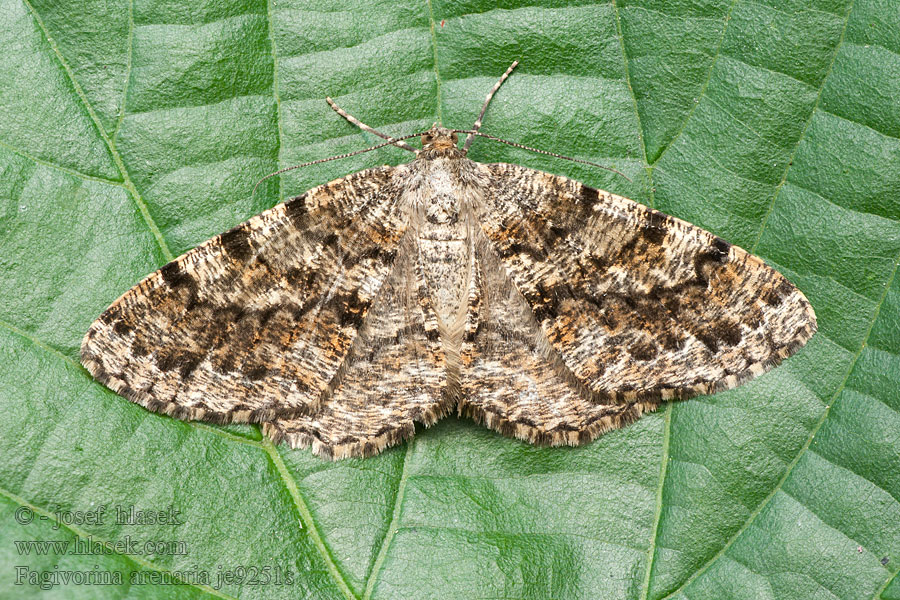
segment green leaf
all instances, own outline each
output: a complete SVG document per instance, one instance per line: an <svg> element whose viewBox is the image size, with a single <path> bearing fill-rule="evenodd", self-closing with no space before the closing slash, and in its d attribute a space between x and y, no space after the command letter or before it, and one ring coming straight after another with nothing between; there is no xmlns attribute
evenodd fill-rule
<svg viewBox="0 0 900 600"><path fill-rule="evenodd" d="M2 0L0 12L0 416L0 597L448 598L792 598L900 599L900 189L900 14L891 0L628 0L591 4L419 0L408 3L222 0L218 2ZM484 162L510 161L571 176L687 219L766 258L808 294L821 328L807 347L776 370L735 391L675 404L582 448L538 449L452 417L375 458L332 463L264 441L256 427L189 424L148 412L94 383L77 361L78 345L90 322L118 295L168 260L288 196L347 173L409 156L390 148L293 172L249 195L258 178L281 167L362 148L376 141L338 118L323 101L326 94L367 123L395 135L421 130L435 121L470 127L487 90L514 58L523 62L492 104L483 129L491 134L624 170L634 183L607 172L478 140L470 156ZM132 509L169 513L168 523L116 523L115 513ZM77 553L72 545L89 539L109 550ZM69 548L26 543L68 541Z"/></svg>

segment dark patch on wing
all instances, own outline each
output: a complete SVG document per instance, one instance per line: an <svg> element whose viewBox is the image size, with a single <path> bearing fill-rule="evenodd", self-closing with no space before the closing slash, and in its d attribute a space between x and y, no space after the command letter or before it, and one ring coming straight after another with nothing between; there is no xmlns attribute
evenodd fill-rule
<svg viewBox="0 0 900 600"><path fill-rule="evenodd" d="M541 262L546 260L546 254L540 247L522 242L515 242L506 245L498 247L498 254L501 258L505 259L515 255L527 255L531 257L534 262Z"/></svg>
<svg viewBox="0 0 900 600"><path fill-rule="evenodd" d="M338 236L334 232L330 232L322 241L322 245L326 247L338 247Z"/></svg>
<svg viewBox="0 0 900 600"><path fill-rule="evenodd" d="M661 339L664 350L671 352L681 350L684 346L686 338L670 330L671 331L666 331L661 334Z"/></svg>
<svg viewBox="0 0 900 600"><path fill-rule="evenodd" d="M133 326L121 319L116 321L113 327L114 332L119 335L125 335L129 333L133 330Z"/></svg>
<svg viewBox="0 0 900 600"><path fill-rule="evenodd" d="M264 327L269 321L281 308L280 306L276 305L272 305L260 311L258 317L260 327Z"/></svg>
<svg viewBox="0 0 900 600"><path fill-rule="evenodd" d="M594 205L599 201L599 190L585 185L583 185L581 192L581 202L585 210L592 210Z"/></svg>
<svg viewBox="0 0 900 600"><path fill-rule="evenodd" d="M150 352L148 347L145 345L144 340L140 337L136 337L133 341L130 349L132 353L135 357L140 358L147 356Z"/></svg>
<svg viewBox="0 0 900 600"><path fill-rule="evenodd" d="M342 327L350 326L354 328L358 329L362 323L364 317L369 308L371 301L362 299L357 293L348 293L341 295L335 296L329 304L333 307L332 309L339 317L339 322Z"/></svg>
<svg viewBox="0 0 900 600"><path fill-rule="evenodd" d="M191 274L185 272L177 261L171 261L160 269L160 274L164 282L171 288L176 289L183 287L196 288L196 282Z"/></svg>
<svg viewBox="0 0 900 600"><path fill-rule="evenodd" d="M172 370L181 364L185 353L180 348L167 348L157 353L155 360L157 367L164 372Z"/></svg>
<svg viewBox="0 0 900 600"><path fill-rule="evenodd" d="M713 246L711 250L699 253L694 257L694 270L696 275L693 283L699 287L703 288L707 288L709 284L709 275L704 269L709 266L721 266L725 264L728 256L727 252L722 252L720 248Z"/></svg>
<svg viewBox="0 0 900 600"><path fill-rule="evenodd" d="M661 245L667 233L668 229L669 217L658 211L652 210L648 215L648 222L642 227L641 232L643 236L649 244Z"/></svg>
<svg viewBox="0 0 900 600"><path fill-rule="evenodd" d="M535 282L536 295L531 295L530 302L533 314L538 322L542 322L547 319L552 319L558 316L559 312L559 303L562 297L571 296L571 293L564 284L547 287L543 281L539 280Z"/></svg>
<svg viewBox="0 0 900 600"><path fill-rule="evenodd" d="M304 267L292 267L283 274L288 284L292 287L310 287L313 283L317 272L313 269L308 269Z"/></svg>
<svg viewBox="0 0 900 600"><path fill-rule="evenodd" d="M782 299L777 293L775 289L769 289L763 297L764 302L768 305L774 307L778 307L782 303Z"/></svg>
<svg viewBox="0 0 900 600"><path fill-rule="evenodd" d="M465 341L469 343L473 343L478 337L484 333L489 326L485 324L483 319L480 318L474 330L467 330L465 334Z"/></svg>
<svg viewBox="0 0 900 600"><path fill-rule="evenodd" d="M247 378L254 381L262 379L267 374L269 370L267 366L260 364L250 366L250 365L245 367L243 371Z"/></svg>
<svg viewBox="0 0 900 600"><path fill-rule="evenodd" d="M727 260L728 253L731 246L731 244L719 237L715 237L713 242L713 246L715 250L718 254L719 261L723 263Z"/></svg>
<svg viewBox="0 0 900 600"><path fill-rule="evenodd" d="M222 306L211 306L214 316L211 326L217 329L224 329L231 323L235 323L241 320L244 316L247 310L245 306L233 303L230 303Z"/></svg>
<svg viewBox="0 0 900 600"><path fill-rule="evenodd" d="M550 245L555 245L558 240L565 239L568 235L568 229L564 227L556 225L550 225L548 230L550 234L545 238L552 244Z"/></svg>
<svg viewBox="0 0 900 600"><path fill-rule="evenodd" d="M179 373L182 379L187 378L198 366L205 356L205 353L193 352L185 352L180 362Z"/></svg>
<svg viewBox="0 0 900 600"><path fill-rule="evenodd" d="M642 343L640 344L636 344L628 349L628 353L636 359L634 360L639 360L646 361L656 357L659 352L653 344Z"/></svg>
<svg viewBox="0 0 900 600"><path fill-rule="evenodd" d="M307 215L307 209L305 201L308 194L304 193L286 202L284 208L286 217L293 226L298 229L302 229Z"/></svg>
<svg viewBox="0 0 900 600"><path fill-rule="evenodd" d="M731 322L721 322L713 327L713 334L726 345L731 346L737 345L743 337L739 325Z"/></svg>
<svg viewBox="0 0 900 600"><path fill-rule="evenodd" d="M250 234L246 226L240 225L221 235L220 240L223 248L227 255L238 261L245 261L253 255L253 248L250 242Z"/></svg>
<svg viewBox="0 0 900 600"><path fill-rule="evenodd" d="M782 280L778 286L769 290L769 291L763 298L766 303L771 306L776 307L780 305L786 297L790 295L793 290L793 286L786 280Z"/></svg>
<svg viewBox="0 0 900 600"><path fill-rule="evenodd" d="M714 353L718 352L720 339L707 329L695 329L691 331L692 335L705 345L710 352Z"/></svg>
<svg viewBox="0 0 900 600"><path fill-rule="evenodd" d="M198 300L198 284L195 278L191 274L186 272L180 264L176 261L172 261L160 269L160 274L164 281L169 287L173 291L187 290L188 296L184 301L184 309L187 311L193 309Z"/></svg>

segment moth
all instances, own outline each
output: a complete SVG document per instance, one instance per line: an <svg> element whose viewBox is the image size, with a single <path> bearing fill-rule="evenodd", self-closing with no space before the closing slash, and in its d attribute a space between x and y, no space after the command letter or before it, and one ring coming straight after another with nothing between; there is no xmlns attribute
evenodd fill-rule
<svg viewBox="0 0 900 600"><path fill-rule="evenodd" d="M503 434L541 445L578 445L631 422L665 402L732 388L770 369L805 344L817 328L812 306L796 287L760 259L705 230L635 202L563 177L512 164L481 164L465 155L478 132L489 101L515 66L515 62L490 91L472 130L452 130L436 125L421 135L421 150L368 127L329 101L333 108L352 123L383 138L414 153L411 163L363 170L319 186L262 213L175 259L123 294L92 324L81 345L81 361L94 377L114 391L151 410L182 419L260 423L265 435L329 458L372 455L413 435L415 422L428 426L453 410Z"/></svg>

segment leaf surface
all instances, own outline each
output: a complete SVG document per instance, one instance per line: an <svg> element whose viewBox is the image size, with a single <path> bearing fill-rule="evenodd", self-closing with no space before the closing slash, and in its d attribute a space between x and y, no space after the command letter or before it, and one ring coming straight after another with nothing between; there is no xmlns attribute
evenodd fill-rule
<svg viewBox="0 0 900 600"><path fill-rule="evenodd" d="M900 234L900 13L888 0L743 0L502 3L422 1L405 3L222 0L218 2L118 1L67 3L3 0L0 7L0 410L0 596L11 597L433 598L900 599ZM287 197L363 167L409 160L401 150L390 148L294 171L249 193L257 179L278 168L359 149L377 141L338 118L323 101L327 94L359 119L390 134L411 134L435 122L470 127L489 87L515 58L522 63L491 105L483 130L510 140L616 167L633 179L479 140L470 157L485 162L512 162L567 175L684 218L764 257L800 287L816 308L820 330L807 347L776 370L734 391L675 404L582 448L538 449L452 417L377 457L332 463L264 441L255 427L189 424L147 412L94 383L77 361L79 340L92 320L122 292L170 259ZM167 523L116 522L132 509L172 514ZM73 552L74 543L102 543L108 552ZM63 581L64 573L82 573L82 583Z"/></svg>

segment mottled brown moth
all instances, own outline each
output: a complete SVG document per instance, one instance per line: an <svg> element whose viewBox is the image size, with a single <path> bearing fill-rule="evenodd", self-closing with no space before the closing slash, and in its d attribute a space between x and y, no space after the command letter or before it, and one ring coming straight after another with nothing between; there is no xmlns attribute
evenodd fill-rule
<svg viewBox="0 0 900 600"><path fill-rule="evenodd" d="M331 458L372 455L413 435L415 422L430 425L454 409L504 434L541 445L577 445L631 422L664 402L732 388L768 370L805 344L816 330L816 317L804 294L762 260L700 228L629 200L566 178L511 164L481 164L466 157L492 96L513 69L515 62L492 89L472 130L451 130L436 125L421 135L421 150L376 131L329 103L352 123L416 154L411 163L369 169L329 182L269 209L177 258L123 294L91 326L81 345L82 363L101 383L146 408L182 419L261 423L265 435Z"/></svg>

